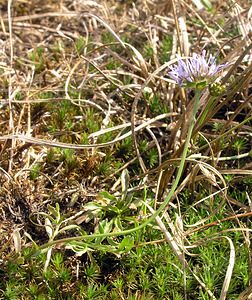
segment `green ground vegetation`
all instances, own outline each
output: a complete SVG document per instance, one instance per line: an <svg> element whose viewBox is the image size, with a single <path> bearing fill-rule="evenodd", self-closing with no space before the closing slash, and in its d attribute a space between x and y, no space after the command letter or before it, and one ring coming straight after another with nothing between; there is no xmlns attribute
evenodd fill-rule
<svg viewBox="0 0 252 300"><path fill-rule="evenodd" d="M251 214L252 181L251 162L252 153L251 80L251 39L247 14L249 7L247 1L183 1L96 1L65 1L43 0L26 3L19 1L0 1L2 34L0 40L0 104L1 114L0 159L0 299L14 300L25 299L113 299L144 300L247 299L251 293ZM212 85L205 88L194 118L191 118L197 98L194 90L178 87L168 76L169 63L179 54L186 57L194 52L200 53L203 48L216 56L219 63L229 62L229 66ZM162 207L157 219L151 217Z"/></svg>

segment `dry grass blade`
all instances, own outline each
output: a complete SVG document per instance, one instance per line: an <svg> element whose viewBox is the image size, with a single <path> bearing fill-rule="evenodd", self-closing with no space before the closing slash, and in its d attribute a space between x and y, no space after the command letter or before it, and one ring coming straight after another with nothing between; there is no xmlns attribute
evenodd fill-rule
<svg viewBox="0 0 252 300"><path fill-rule="evenodd" d="M20 229L15 229L13 233L12 232L12 236L14 244L14 248L16 253L20 253L22 248L22 244L20 232Z"/></svg>
<svg viewBox="0 0 252 300"><path fill-rule="evenodd" d="M170 233L166 228L160 217L156 217L156 221L160 229L163 233L168 243L171 247L178 258L183 267L186 268L188 267L188 264L186 260L185 259L184 254L181 250L173 236ZM154 211L148 204L144 203L144 205L146 205L151 212L152 213L154 213Z"/></svg>
<svg viewBox="0 0 252 300"><path fill-rule="evenodd" d="M12 103L15 94L12 88L12 76L11 72L9 72L9 76L8 93L9 116L9 132L13 134L14 134L15 130L14 125L14 121ZM12 1L8 0L8 24L9 28L10 48L10 68L12 71L13 67L13 59L14 53L13 46L12 27L12 20L11 11ZM12 170L13 159L15 144L15 139L12 139L11 144L10 158L9 163L8 172L10 173Z"/></svg>
<svg viewBox="0 0 252 300"><path fill-rule="evenodd" d="M252 24L242 15L242 13L244 10L238 3L232 0L229 1L232 3L232 12L235 17L237 20L239 30L242 35L243 38L246 42L247 46L251 43L251 39L249 36L249 32L250 32L252 28ZM251 53L250 56L251 58Z"/></svg>
<svg viewBox="0 0 252 300"><path fill-rule="evenodd" d="M68 11L70 12L50 12L38 14L30 15L26 16L22 16L16 17L12 20L15 22L21 22L29 20L39 19L43 19L47 17L75 17L79 16L79 13ZM7 18L3 18L3 21L7 21L8 20Z"/></svg>
<svg viewBox="0 0 252 300"><path fill-rule="evenodd" d="M237 299L238 300L251 300L252 298L252 285L251 285L245 289L239 296Z"/></svg>
<svg viewBox="0 0 252 300"><path fill-rule="evenodd" d="M125 44L121 39L109 25L103 20L99 17L91 13L85 13L87 12L83 13L83 16L88 16L94 18L104 26L115 38L122 46L124 48L126 48Z"/></svg>
<svg viewBox="0 0 252 300"><path fill-rule="evenodd" d="M68 149L88 149L105 147L111 145L128 137L131 136L132 132L130 131L109 142L104 143L90 144L86 145L70 144L59 142L57 142L46 140L35 138L23 135L16 135L2 136L0 137L0 141L2 140L3 141L11 139L16 139L24 141L28 143L33 144L52 147L56 147ZM165 118L168 116L173 115L175 114L166 113L168 114L163 114L158 116L153 119L149 120L138 126L135 129L136 132L141 130L150 125L158 120L160 120Z"/></svg>
<svg viewBox="0 0 252 300"><path fill-rule="evenodd" d="M217 300L213 293L207 287L201 280L191 269L189 266L187 261L186 261L184 253L181 250L176 240L170 233L166 228L163 222L160 217L156 217L155 219L160 229L163 233L165 237L165 238L178 258L184 269L188 269L201 286L208 294L211 298L212 299ZM154 213L154 210L146 203L144 203L152 213Z"/></svg>
<svg viewBox="0 0 252 300"><path fill-rule="evenodd" d="M201 17L199 13L194 10L191 5L189 5L186 1L182 1L183 5L190 11L194 14L203 25L204 27L210 35L211 37L212 38L208 39L207 43L211 43L211 41L214 41L218 46L218 47L223 54L225 54L224 53L220 44L218 40L214 34L213 34L211 29L209 28L207 24L202 17Z"/></svg>
<svg viewBox="0 0 252 300"><path fill-rule="evenodd" d="M126 43L125 45L129 47L133 52L135 56L133 56L133 59L136 64L141 70L144 77L144 78L148 78L149 74L147 65L142 55L135 47L130 44Z"/></svg>
<svg viewBox="0 0 252 300"><path fill-rule="evenodd" d="M224 231L218 233L216 238L213 234L210 238L209 236L197 242L194 245L186 247L189 248L193 248L203 245L212 241L217 240L224 238L228 240L230 247L229 264L226 273L225 278L223 283L222 288L221 294L219 299L221 300L225 300L226 298L230 283L234 267L235 261L235 249L234 245L232 241L229 237L225 236L221 236L222 233L227 232L228 232L228 230L224 230ZM243 230L242 227L241 230Z"/></svg>
<svg viewBox="0 0 252 300"><path fill-rule="evenodd" d="M178 14L177 10L179 3L175 0L170 1L172 2L172 8L173 16L175 24L176 35L176 39L174 39L178 41L178 43L179 53L182 54L183 52L183 47L181 39L180 30L178 19Z"/></svg>
<svg viewBox="0 0 252 300"><path fill-rule="evenodd" d="M185 269L189 269L191 271L187 262L185 258L185 253L189 254L188 253L187 249L183 249L183 253L181 249L182 246L183 248L181 239L178 235L176 236L175 237L176 231L175 227L171 221L170 219L168 222L170 227L173 232L173 237L171 234L166 228L161 218L160 217L156 217L156 221L160 229L163 233L165 237L166 240L178 258L183 267L184 271ZM153 214L154 212L154 211L148 204L144 203ZM206 287L205 286L200 280L198 282L200 283L202 287ZM209 292L210 292L211 296L213 296L212 293L207 289L205 289ZM198 279L197 276L196 279ZM185 277L186 279L186 274Z"/></svg>
<svg viewBox="0 0 252 300"><path fill-rule="evenodd" d="M178 20L179 32L181 33L179 37L180 40L181 38L181 43L183 51L184 52L182 52L184 56L188 56L190 51L189 35L188 34L186 22L186 15L185 11L180 2L179 0L177 3L177 4L179 12L178 13Z"/></svg>
<svg viewBox="0 0 252 300"><path fill-rule="evenodd" d="M236 219L241 218L248 217L252 216L252 212L247 212L249 213L238 214L219 220L212 222L191 230L189 230L185 232L185 236L193 234L195 232L201 231L213 226L217 226L222 223L222 222ZM250 231L250 229L243 228L239 229L235 228L234 231ZM226 231L225 230L220 233L223 233L228 232L233 230L231 229ZM198 242L196 246L199 245ZM193 226L195 225L190 225Z"/></svg>
<svg viewBox="0 0 252 300"><path fill-rule="evenodd" d="M220 300L225 300L226 298L230 283L232 275L235 262L235 250L234 245L232 241L229 237L225 236L223 237L228 240L230 247L230 251L229 264L226 273L225 279L223 283L222 289L220 297Z"/></svg>
<svg viewBox="0 0 252 300"><path fill-rule="evenodd" d="M249 44L244 50L238 57L235 62L231 67L228 72L223 79L222 82L225 84L227 81L237 68L242 62L246 55L250 52L252 48L252 44ZM251 77L251 67L252 69L251 65L248 69L248 73L250 74ZM237 50L234 50L233 55L237 56ZM227 59L229 59L228 56ZM231 90L232 92L232 89Z"/></svg>

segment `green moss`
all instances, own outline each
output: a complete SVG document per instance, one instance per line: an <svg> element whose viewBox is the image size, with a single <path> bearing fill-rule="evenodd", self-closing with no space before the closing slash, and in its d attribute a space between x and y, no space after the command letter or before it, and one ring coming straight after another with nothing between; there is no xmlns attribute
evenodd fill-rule
<svg viewBox="0 0 252 300"><path fill-rule="evenodd" d="M76 49L78 55L81 55L85 47L86 43L86 38L81 36L75 41L75 45Z"/></svg>
<svg viewBox="0 0 252 300"><path fill-rule="evenodd" d="M46 68L45 55L45 49L42 47L38 47L33 50L33 51L28 53L28 56L29 58L32 62L35 68L35 70L37 73L41 73Z"/></svg>
<svg viewBox="0 0 252 300"><path fill-rule="evenodd" d="M173 41L173 37L171 35L166 35L162 41L160 49L160 58L161 64L163 64L168 61L169 61L172 48Z"/></svg>

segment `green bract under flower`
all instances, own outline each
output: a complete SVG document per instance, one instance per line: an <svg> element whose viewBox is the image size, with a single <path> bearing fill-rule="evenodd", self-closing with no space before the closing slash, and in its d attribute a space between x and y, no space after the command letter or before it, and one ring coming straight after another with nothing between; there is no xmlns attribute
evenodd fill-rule
<svg viewBox="0 0 252 300"><path fill-rule="evenodd" d="M229 65L227 64L229 63L216 65L216 58L210 54L208 57L205 52L207 51L203 50L201 55L194 53L191 57L184 59L178 57L178 63L169 67L171 71L167 73L177 84L181 86L192 87L199 89L203 88L215 80L218 73Z"/></svg>

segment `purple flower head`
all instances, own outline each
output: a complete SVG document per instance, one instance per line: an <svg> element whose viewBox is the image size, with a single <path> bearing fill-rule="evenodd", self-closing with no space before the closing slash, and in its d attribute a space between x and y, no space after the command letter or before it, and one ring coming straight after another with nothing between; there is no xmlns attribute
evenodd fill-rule
<svg viewBox="0 0 252 300"><path fill-rule="evenodd" d="M226 67L227 67L228 63L224 64L216 65L216 58L210 54L210 55L206 56L206 52L207 51L203 50L201 55L199 54L193 53L192 57L186 58L188 59L183 59L178 57L178 63L169 67L171 71L167 73L178 85L183 86L197 87L202 86L206 86L210 82L214 81L218 73Z"/></svg>

